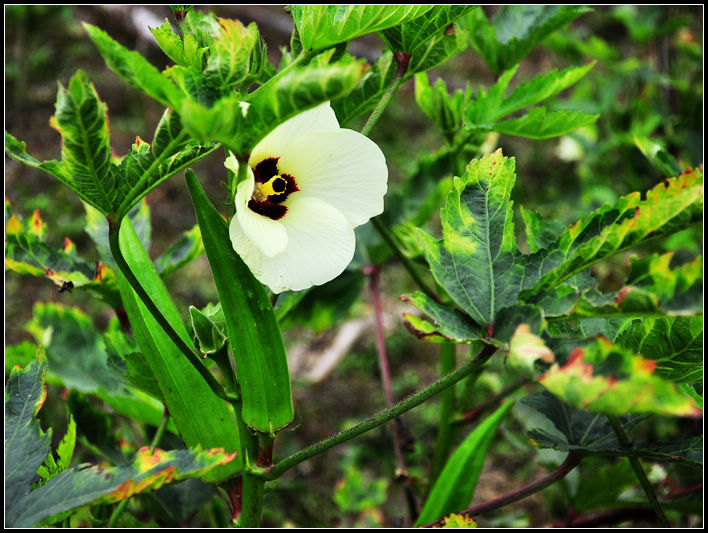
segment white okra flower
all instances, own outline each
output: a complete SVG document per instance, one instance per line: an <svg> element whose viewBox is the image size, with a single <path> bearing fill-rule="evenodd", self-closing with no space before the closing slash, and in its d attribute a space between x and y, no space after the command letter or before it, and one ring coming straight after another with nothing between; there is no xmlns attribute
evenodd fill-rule
<svg viewBox="0 0 708 533"><path fill-rule="evenodd" d="M233 246L258 279L276 294L286 290L300 290L332 280L344 270L353 257L355 246L354 228L383 212L383 197L386 192L388 173L383 153L373 141L355 131L341 128L328 102L291 118L277 127L256 145L250 156L248 178L238 184L235 199L236 213L230 224L230 235ZM224 166L238 173L238 161L231 154Z"/></svg>

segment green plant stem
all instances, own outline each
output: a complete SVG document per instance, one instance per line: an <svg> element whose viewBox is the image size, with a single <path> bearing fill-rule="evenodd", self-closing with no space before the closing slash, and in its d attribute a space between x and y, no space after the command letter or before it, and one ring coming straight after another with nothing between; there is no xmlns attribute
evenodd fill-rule
<svg viewBox="0 0 708 533"><path fill-rule="evenodd" d="M300 451L278 462L271 468L264 471L261 475L268 480L275 479L291 468L304 461L326 451L331 448L380 426L423 403L464 378L482 366L498 349L492 345L485 345L478 355L471 361L437 381L428 387L400 402L393 407L382 412L351 428Z"/></svg>
<svg viewBox="0 0 708 533"><path fill-rule="evenodd" d="M108 528L113 528L117 527L117 523L120 517L123 512L129 501L129 497L120 501L112 513L108 522L106 526Z"/></svg>
<svg viewBox="0 0 708 533"><path fill-rule="evenodd" d="M465 412L458 418L452 421L452 426L457 426L465 424L469 424L477 420L483 412L496 405L506 398L510 394L525 384L529 381L527 378L520 378L509 385L493 396L488 398L477 406Z"/></svg>
<svg viewBox="0 0 708 533"><path fill-rule="evenodd" d="M226 392L216 379L200 360L199 356L195 354L174 329L155 304L140 283L123 256L120 249L119 236L120 220L116 223L109 219L109 246L114 259L119 269L153 317L179 349L188 359L218 397L224 399L228 399Z"/></svg>
<svg viewBox="0 0 708 533"><path fill-rule="evenodd" d="M638 458L630 455L626 458L628 458L637 478L645 493L651 506L655 513L661 527L670 527L667 518L659 501ZM632 443L619 420L614 416L608 416L608 420L612 426L615 433L624 447L631 447Z"/></svg>
<svg viewBox="0 0 708 533"><path fill-rule="evenodd" d="M383 329L383 320L380 296L380 267L368 266L367 272L371 297L374 311L376 326L377 347L382 384L385 394L387 409L395 406L391 376L385 343L385 333ZM414 492L411 486L409 472L406 459L403 450L403 429L401 420L398 418L391 421L390 427L396 464L395 475L395 482L403 484L410 520L414 521L418 515L419 511Z"/></svg>
<svg viewBox="0 0 708 533"><path fill-rule="evenodd" d="M400 247L391 233L384 225L379 217L375 217L371 219L371 223L390 248L396 257L401 263L414 281L425 294L436 301L440 302L440 298L429 287L420 276L417 270L409 258L401 251Z"/></svg>
<svg viewBox="0 0 708 533"><path fill-rule="evenodd" d="M376 123L390 102L393 96L403 83L405 74L408 68L410 60L410 54L398 52L394 54L398 67L391 84L386 91L369 117L366 123L362 129L361 134L368 136Z"/></svg>
<svg viewBox="0 0 708 533"><path fill-rule="evenodd" d="M254 91L255 92L264 87L268 87L272 84L276 82L282 77L293 69L316 56L319 51L313 50L302 50L295 59L272 77L263 85Z"/></svg>
<svg viewBox="0 0 708 533"><path fill-rule="evenodd" d="M403 83L405 74L408 68L411 54L397 53L395 55L398 67L391 84L386 91L372 112L363 128L360 132L363 135L368 136L382 114L387 107L394 95ZM384 225L379 217L373 217L371 221L375 229L388 245L415 282L424 293L438 302L440 298L432 291L422 279L409 258L405 256L396 242L394 237L388 229Z"/></svg>
<svg viewBox="0 0 708 533"><path fill-rule="evenodd" d="M162 417L156 432L151 443L150 448L150 453L152 454L158 445L162 438L165 432L170 418L169 411L165 406Z"/></svg>
<svg viewBox="0 0 708 533"><path fill-rule="evenodd" d="M458 514L471 517L498 509L542 490L564 477L580 463L581 458L574 454L570 453L562 464L552 472L518 490L490 501L482 503L461 511ZM443 520L441 519L427 524L422 527L439 527Z"/></svg>
<svg viewBox="0 0 708 533"><path fill-rule="evenodd" d="M245 528L260 527L262 503L265 481L261 476L253 475L252 470L258 466L259 448L259 441L258 436L252 433L241 416L241 403L239 399L232 402L236 416L240 443L240 453L242 461L242 468L241 483L234 486L233 490L239 491L240 509L235 508L233 517L236 521L236 527Z"/></svg>
<svg viewBox="0 0 708 533"><path fill-rule="evenodd" d="M440 413L437 438L433 456L429 485L431 487L434 485L449 455L454 435L454 429L452 424L452 420L455 406L455 387L450 387L441 393L439 412ZM441 344L440 349L440 353L441 359L440 363L441 375L443 376L455 369L455 344L447 342Z"/></svg>

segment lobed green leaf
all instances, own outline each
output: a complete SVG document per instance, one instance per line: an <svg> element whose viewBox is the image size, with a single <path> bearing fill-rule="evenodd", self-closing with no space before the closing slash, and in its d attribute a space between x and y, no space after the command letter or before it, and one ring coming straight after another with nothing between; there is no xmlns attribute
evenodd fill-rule
<svg viewBox="0 0 708 533"><path fill-rule="evenodd" d="M515 305L521 288L523 274L521 265L516 262L516 250L512 217L512 203L509 199L515 178L513 159L508 159L499 151L471 162L462 178L456 178L441 214L443 229L443 240L439 241L421 230L419 238L434 277L460 308L476 322L486 328L491 336L498 310Z"/></svg>
<svg viewBox="0 0 708 533"><path fill-rule="evenodd" d="M165 180L210 153L218 147L215 143L200 144L192 140L183 127L180 115L168 108L159 122L151 145L137 138L130 151L122 160L116 171L120 179L120 201L116 210L116 217L119 219L129 212L136 202Z"/></svg>
<svg viewBox="0 0 708 533"><path fill-rule="evenodd" d="M600 117L596 114L588 114L578 111L569 111L565 110L552 112L546 112L545 106L531 109L527 114L515 119L495 123L493 127L494 131L511 135L533 139L545 139L560 136L582 127L592 124Z"/></svg>
<svg viewBox="0 0 708 533"><path fill-rule="evenodd" d="M480 53L490 70L497 75L519 63L529 52L547 36L579 16L590 11L588 7L577 5L573 6L527 5L504 5L490 22L481 9L471 11L465 18L465 28L472 46Z"/></svg>
<svg viewBox="0 0 708 533"><path fill-rule="evenodd" d="M434 6L424 5L294 5L289 8L303 48L307 50L320 50L357 37L389 28L417 18L430 10Z"/></svg>
<svg viewBox="0 0 708 533"><path fill-rule="evenodd" d="M255 23L244 26L241 21L219 18L219 36L213 40L206 66L203 73L206 82L210 84L222 92L237 88L246 79L250 72L255 51L260 44L259 32Z"/></svg>
<svg viewBox="0 0 708 533"><path fill-rule="evenodd" d="M648 317L630 321L613 340L619 345L657 363L656 375L676 383L700 384L703 380L703 316L662 318Z"/></svg>
<svg viewBox="0 0 708 533"><path fill-rule="evenodd" d="M674 462L694 467L701 467L702 457L702 437L676 440L672 442L649 442L645 440L635 440L630 447L621 444L606 416L574 408L545 390L541 396L528 396L521 401L533 407L546 416L555 426L558 431L554 433L538 428L529 431L528 435L536 446L566 452L571 452L585 456L622 457L636 457L648 460ZM644 417L633 415L620 419L624 429L629 432Z"/></svg>
<svg viewBox="0 0 708 533"><path fill-rule="evenodd" d="M57 287L60 292L69 291L75 288L87 289L96 293L114 308L120 307L120 301L113 271L100 261L90 264L77 257L75 244L66 237L64 249L54 249L44 242L46 227L40 216L39 211L35 211L31 218L23 222L14 214L10 216L5 228L5 268L18 273L49 278ZM9 206L6 202L6 213Z"/></svg>
<svg viewBox="0 0 708 533"><path fill-rule="evenodd" d="M424 15L380 31L379 35L392 52L401 52L411 54L437 34L449 28L452 23L470 11L479 7L472 5L439 5L433 7Z"/></svg>
<svg viewBox="0 0 708 533"><path fill-rule="evenodd" d="M649 413L676 416L700 416L702 412L692 397L686 394L673 383L663 379L654 373L656 362L641 357L612 343L601 337L582 347L574 348L566 365L560 366L556 363L538 380L548 390L574 407L609 415L622 415L628 413Z"/></svg>
<svg viewBox="0 0 708 533"><path fill-rule="evenodd" d="M423 340L442 342L452 340L456 342L467 343L478 341L486 336L484 330L477 324L471 321L464 313L441 304L422 293L418 292L413 295L402 296L403 300L414 305L424 312L428 318L423 319L407 313L404 314L404 326L417 337Z"/></svg>
<svg viewBox="0 0 708 533"><path fill-rule="evenodd" d="M11 527L33 527L46 518L90 503L94 504L119 502L136 494L155 490L166 484L192 477L203 476L217 468L233 462L236 453L226 453L221 449L202 449L165 451L156 448L153 453L146 447L142 447L137 453L133 461L126 465L105 468L86 464L64 471L39 488L33 491L14 506L6 516L7 525Z"/></svg>
<svg viewBox="0 0 708 533"><path fill-rule="evenodd" d="M240 95L234 94L219 99L211 108L191 100L182 101L180 112L186 128L196 137L205 141L219 141L236 154L246 155L266 135L279 124L301 112L323 102L345 95L355 86L362 74L362 63L349 59L332 64L305 68L296 68L257 89L244 100Z"/></svg>
<svg viewBox="0 0 708 533"><path fill-rule="evenodd" d="M5 405L5 511L6 526L13 522L9 518L28 496L37 470L42 464L50 451L51 432L43 433L35 416L44 403L46 396L44 380L46 374L47 362L41 349L34 360L24 369L17 367L12 369L6 388Z"/></svg>
<svg viewBox="0 0 708 533"><path fill-rule="evenodd" d="M518 86L509 96L505 96L509 83L518 69L518 64L512 67L503 73L495 84L486 91L480 91L476 98L465 108L465 126L467 130L476 129L488 130L496 129L495 124L500 119L510 114L529 106L537 104L561 92L574 84L587 74L594 65L594 63L581 67L570 67L560 72L555 70L537 76L531 80ZM542 120L541 111L532 111L539 117L534 120ZM509 124L503 122L501 128L510 128ZM516 123L511 122L511 126L521 124L518 118ZM529 122L532 117L525 119Z"/></svg>
<svg viewBox="0 0 708 533"><path fill-rule="evenodd" d="M522 298L527 299L551 288L595 263L642 242L648 239L670 234L699 220L702 212L702 170L688 170L676 178L667 180L648 191L643 201L639 193L633 193L622 198L613 206L605 206L566 229L553 245L526 257L526 270Z"/></svg>
<svg viewBox="0 0 708 533"><path fill-rule="evenodd" d="M173 83L163 75L139 53L129 50L114 40L104 31L87 23L82 24L103 57L109 68L128 84L136 88L166 106L173 107L180 101L180 93Z"/></svg>

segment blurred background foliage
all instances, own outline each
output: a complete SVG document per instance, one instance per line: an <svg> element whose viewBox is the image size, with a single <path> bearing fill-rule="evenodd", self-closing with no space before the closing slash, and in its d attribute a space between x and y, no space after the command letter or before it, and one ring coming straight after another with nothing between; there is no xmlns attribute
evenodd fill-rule
<svg viewBox="0 0 708 533"><path fill-rule="evenodd" d="M514 81L515 85L545 71L598 62L589 74L554 102L556 107L600 114L598 122L560 138L537 141L501 135L495 144L516 158L517 183L513 200L565 225L628 192L646 190L666 177L642 154L641 143L662 147L685 168L703 163L703 6L598 6L548 38L522 61ZM163 110L152 100L121 82L106 66L80 25L83 20L106 30L122 44L139 51L160 69L169 63L148 31L172 16L167 6L5 6L5 129L24 142L39 160L59 157L60 137L48 125L54 109L58 79L64 86L78 68L85 70L109 108L111 139L118 155L127 152L136 136L149 140ZM396 525L405 512L403 490L393 482L394 463L388 430L383 427L300 466L273 484L265 499L265 525L365 526ZM385 404L379 383L373 323L368 321L337 366L316 384L294 360L295 406L302 427L279 439L278 454L287 455L380 409ZM48 226L48 244L61 248L66 236L76 243L79 256L98 257L85 230L85 211L79 200L64 186L43 173L5 158L5 196L23 219L37 209ZM416 105L412 79L402 87L371 135L387 156L392 189L415 171L418 159L439 149L445 140ZM382 274L388 336L387 342L396 398L402 398L436 376L438 349L413 338L401 327L399 295L410 289L405 273L391 261ZM488 461L474 501L488 500L543 473L542 464L559 464L554 452L537 450L529 444L524 431L534 423L532 412L518 405ZM85 309L102 332L111 317L110 309L79 291L58 293L52 282L8 273L5 278L5 345L32 339L25 327L32 316L32 302L53 301ZM157 256L196 222L185 185L179 177L168 181L147 196L153 224L151 256ZM507 527L549 526L566 514L585 486L571 476L560 499L555 488L486 516L480 525ZM285 334L291 359L333 344L344 320L371 317L368 293L359 282L360 302L345 314L334 307L312 308L311 328L296 327ZM187 502L205 488L193 480L138 498L165 525L218 525L224 504L218 497L198 512L174 513L175 502ZM279 64L281 46L288 46L292 26L289 15L279 6L202 6L223 17L257 22L273 64ZM412 436L408 457L412 482L427 478L427 457L435 437L437 402L432 400L402 418ZM427 74L431 82L442 77L450 90L488 88L496 79L472 47ZM188 304L201 307L218 299L205 258L199 259L166 281L186 317ZM194 168L210 198L224 197L221 183L226 177L221 157L213 155ZM692 228L655 245L651 251L672 250L689 258L702 252L702 228ZM43 427L52 427L57 438L64 433L68 417L62 391L50 386L50 397L41 413ZM501 362L479 380L468 401L472 406L510 383ZM629 265L628 255L621 255L597 268L594 274L604 285L622 281ZM385 46L374 34L352 41L349 51L373 63ZM646 429L666 439L680 432L685 420L668 420ZM136 440L136 429L129 419L110 421L119 439ZM632 489L624 467L608 463L607 478ZM93 456L84 448L78 454L83 462ZM100 407L92 415L108 423ZM671 471L665 478L693 474ZM498 8L485 5L488 16Z"/></svg>

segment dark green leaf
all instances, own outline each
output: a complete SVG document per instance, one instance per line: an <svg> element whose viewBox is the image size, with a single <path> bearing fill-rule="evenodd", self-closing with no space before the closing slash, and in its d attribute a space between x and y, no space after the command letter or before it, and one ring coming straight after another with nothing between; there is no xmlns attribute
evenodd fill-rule
<svg viewBox="0 0 708 533"><path fill-rule="evenodd" d="M143 92L164 105L170 107L174 107L180 99L180 94L178 90L170 80L164 76L139 53L127 49L111 38L107 33L92 25L83 23L85 29L97 47L109 67L113 71L127 83Z"/></svg>
<svg viewBox="0 0 708 533"><path fill-rule="evenodd" d="M651 460L674 461L693 466L700 466L702 449L702 437L692 438L669 443L650 443L638 440L633 443L631 447L625 447L619 441L607 418L603 415L592 413L572 407L546 391L540 396L527 396L522 402L533 407L549 418L559 431L555 433L539 429L530 430L528 434L538 447L587 455L626 457L638 457ZM642 418L635 415L620 419L625 431L629 432Z"/></svg>
<svg viewBox="0 0 708 533"><path fill-rule="evenodd" d="M51 303L36 303L32 321L27 325L27 329L46 350L51 374L57 377L68 387L84 392L93 392L101 388L109 392L117 391L119 383L108 370L107 359L102 339L94 327L91 318L78 309Z"/></svg>
<svg viewBox="0 0 708 533"><path fill-rule="evenodd" d="M586 6L535 5L504 5L490 22L481 9L472 11L465 16L465 27L472 45L482 56L487 65L493 73L498 74L514 66L548 35L584 13L591 11Z"/></svg>
<svg viewBox="0 0 708 533"><path fill-rule="evenodd" d="M47 363L41 350L36 359L24 370L18 367L12 369L6 388L5 413L5 511L6 525L11 525L10 514L22 503L29 493L37 470L44 461L50 451L51 433L43 433L35 416L41 407L46 397L44 382Z"/></svg>
<svg viewBox="0 0 708 533"><path fill-rule="evenodd" d="M515 179L514 160L505 158L500 151L471 162L462 178L455 178L453 188L441 213L443 229L443 240L439 241L421 230L418 235L435 278L457 304L477 323L485 327L491 335L497 313L503 308L515 305L520 290L523 273L521 265L516 263L516 250L512 217L512 205L509 198Z"/></svg>
<svg viewBox="0 0 708 533"><path fill-rule="evenodd" d="M621 460L613 464L607 464L606 460L598 459L594 460L589 458L583 461L583 465L589 468L593 475L578 476L578 485L572 497L573 507L581 512L611 508L619 503L621 494L636 483L636 476L629 460Z"/></svg>

